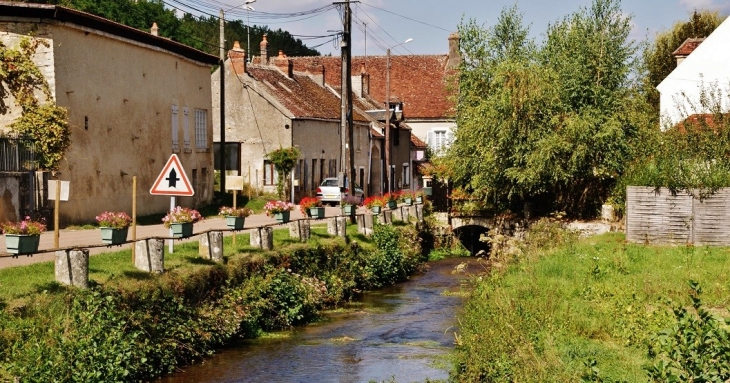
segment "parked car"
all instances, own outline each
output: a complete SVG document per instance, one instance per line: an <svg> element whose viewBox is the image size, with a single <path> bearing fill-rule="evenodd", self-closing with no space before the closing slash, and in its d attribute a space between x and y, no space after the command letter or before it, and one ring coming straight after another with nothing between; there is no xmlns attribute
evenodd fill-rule
<svg viewBox="0 0 730 383"><path fill-rule="evenodd" d="M341 193L338 184L338 178L334 177L324 179L320 186L316 189L316 196L321 200L323 204L330 204L334 206L338 205L344 197L351 195L358 197L361 204L364 199L364 191L355 183L354 193L350 194L349 183L346 186L345 193Z"/></svg>

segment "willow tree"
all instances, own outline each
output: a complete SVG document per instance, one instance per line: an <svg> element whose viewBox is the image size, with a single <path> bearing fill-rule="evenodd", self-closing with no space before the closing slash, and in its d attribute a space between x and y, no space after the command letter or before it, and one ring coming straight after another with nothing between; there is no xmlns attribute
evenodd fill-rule
<svg viewBox="0 0 730 383"><path fill-rule="evenodd" d="M549 27L543 45L539 48L528 37L528 32L516 8L505 9L494 26L488 29L479 28L473 21L462 23L459 28L464 59L460 69L455 140L444 162L453 168L456 182L499 209L520 209L526 204L545 210L564 210L575 215L591 215L610 190L616 176L622 172L626 161L630 160L643 113L630 79L635 48L629 39L630 19L622 14L617 0L595 0L590 8L583 8Z"/></svg>

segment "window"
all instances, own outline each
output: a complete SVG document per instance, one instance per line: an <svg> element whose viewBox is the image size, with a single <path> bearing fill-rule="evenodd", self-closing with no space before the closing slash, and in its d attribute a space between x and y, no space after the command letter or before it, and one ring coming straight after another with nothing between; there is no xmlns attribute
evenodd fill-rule
<svg viewBox="0 0 730 383"><path fill-rule="evenodd" d="M201 109L195 109L195 144L197 149L206 149L208 141L207 140L207 110Z"/></svg>
<svg viewBox="0 0 730 383"><path fill-rule="evenodd" d="M446 143L446 131L434 131L434 149L436 150L440 150L445 147Z"/></svg>
<svg viewBox="0 0 730 383"><path fill-rule="evenodd" d="M264 163L264 185L269 186L276 185L278 181L278 175L275 169L274 165L271 161L265 160Z"/></svg>
<svg viewBox="0 0 730 383"><path fill-rule="evenodd" d="M311 190L316 190L316 189L318 185L316 181L317 177L316 178L317 163L317 159L312 159L311 176Z"/></svg>
<svg viewBox="0 0 730 383"><path fill-rule="evenodd" d="M321 184L325 177L324 175L325 173L325 159L321 159L320 162L319 179L319 183Z"/></svg>
<svg viewBox="0 0 730 383"><path fill-rule="evenodd" d="M410 185L410 179L409 164L407 163L403 163L403 176L402 174L403 184L406 185Z"/></svg>
<svg viewBox="0 0 730 383"><path fill-rule="evenodd" d="M227 142L225 146L226 150L226 158L225 163L226 173L230 175L230 172L235 171L235 175L241 175L240 143L231 142ZM213 143L214 153L214 170L220 170L220 157L221 153L220 148L221 146L219 142Z"/></svg>
<svg viewBox="0 0 730 383"><path fill-rule="evenodd" d="M183 118L184 138L184 149L189 151L190 147L189 126L189 109L187 106L183 108L183 112L184 116Z"/></svg>
<svg viewBox="0 0 730 383"><path fill-rule="evenodd" d="M337 160L335 159L331 159L329 162L329 173L328 177L337 177Z"/></svg>
<svg viewBox="0 0 730 383"><path fill-rule="evenodd" d="M179 145L178 122L178 105L172 105L171 109L171 113L172 117L171 124L172 132L171 130L172 142L172 148L173 152L179 151Z"/></svg>

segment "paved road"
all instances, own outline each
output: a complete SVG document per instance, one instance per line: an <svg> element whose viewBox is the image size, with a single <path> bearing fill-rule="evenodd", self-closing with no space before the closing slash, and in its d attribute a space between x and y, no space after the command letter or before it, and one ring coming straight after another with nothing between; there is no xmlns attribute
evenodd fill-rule
<svg viewBox="0 0 730 383"><path fill-rule="evenodd" d="M84 248L90 246L102 244L100 230L60 230L59 241L59 248L78 247ZM0 242L0 254L5 254L0 259L0 268L4 268L31 264L31 263L52 261L56 258L53 251L35 254L31 256L22 255L16 258L8 257L4 238ZM137 239L152 237L169 237L169 230L160 224L154 225L137 226ZM224 218L215 217L204 220L195 224L193 232L202 232L212 229L227 229ZM275 223L275 219L267 217L264 213L248 216L245 222L245 227L255 227ZM39 251L54 249L54 233L50 231L42 234L40 240ZM91 255L107 252L113 252L130 248L131 244L126 244L121 246L107 247L96 247L88 249ZM325 212L327 217L341 215L341 208L326 207ZM291 214L291 220L303 218L298 206ZM190 241L197 240L196 235L183 241ZM224 235L231 235L231 232L224 232ZM131 228L128 237L132 237Z"/></svg>

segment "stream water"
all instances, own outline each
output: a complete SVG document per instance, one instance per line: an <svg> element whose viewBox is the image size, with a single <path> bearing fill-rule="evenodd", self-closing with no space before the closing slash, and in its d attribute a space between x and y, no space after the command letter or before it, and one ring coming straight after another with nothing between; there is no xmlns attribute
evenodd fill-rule
<svg viewBox="0 0 730 383"><path fill-rule="evenodd" d="M446 354L453 348L456 329L456 315L463 302L461 291L467 288L464 274L454 273L455 267L463 262L473 263L475 259L448 259L429 263L429 269L421 275L414 276L407 282L375 292L366 293L343 312L329 314L320 322L253 340L242 341L195 365L185 367L183 371L160 379L161 383L264 382L368 382L373 381L422 382L426 380L447 380L451 366Z"/></svg>

